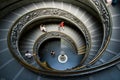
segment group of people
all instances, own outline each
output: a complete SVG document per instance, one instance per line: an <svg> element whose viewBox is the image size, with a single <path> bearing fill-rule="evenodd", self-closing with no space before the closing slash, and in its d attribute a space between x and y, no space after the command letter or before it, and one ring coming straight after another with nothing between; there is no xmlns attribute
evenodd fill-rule
<svg viewBox="0 0 120 80"><path fill-rule="evenodd" d="M28 51L25 52L25 58L26 56L29 60L30 59L36 54L33 54ZM50 53L52 57L53 56L54 58L55 54L55 51L52 50Z"/></svg>
<svg viewBox="0 0 120 80"><path fill-rule="evenodd" d="M45 26L46 25L41 24L40 26L40 30L43 32L47 32L47 30ZM62 22L64 21L60 22L58 29L60 32L61 29L64 30L64 22Z"/></svg>

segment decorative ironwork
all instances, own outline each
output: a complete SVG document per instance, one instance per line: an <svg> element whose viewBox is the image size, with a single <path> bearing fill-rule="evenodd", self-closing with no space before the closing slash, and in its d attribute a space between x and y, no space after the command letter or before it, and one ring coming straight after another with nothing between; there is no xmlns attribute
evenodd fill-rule
<svg viewBox="0 0 120 80"><path fill-rule="evenodd" d="M40 36L35 43L33 48L33 52L36 53L35 59L37 63L41 66L43 67L42 68L49 70L47 69L51 70L55 70L49 66L45 65L47 66L43 66L44 65L40 63L42 62L38 59L41 58L37 55L41 53L37 53L39 52L39 49L42 43L47 40L53 38L58 38L66 40L68 42L69 42L76 52L77 54L77 50L78 50L75 43L70 37L65 34L61 32L51 31L53 32L49 32Z"/></svg>
<svg viewBox="0 0 120 80"><path fill-rule="evenodd" d="M16 42L18 39L18 37L22 31L25 25L29 22L35 19L41 17L45 17L43 16L48 17L48 16L51 17L49 16L54 17L59 17L67 19L71 21L79 27L79 28L83 33L85 37L87 46L89 49L90 43L90 39L91 41L90 36L87 29L85 28L83 23L81 21L71 14L67 12L60 9L52 8L46 8L44 9L40 9L32 11L22 16L13 26L11 36L11 41L13 41L12 44L13 45L17 48L17 43Z"/></svg>
<svg viewBox="0 0 120 80"><path fill-rule="evenodd" d="M96 7L98 10L102 19L103 24L106 38L108 38L108 35L109 37L111 30L110 32L111 28L110 30L111 27L110 26L111 22L110 24L110 18L109 13L105 6L102 4L104 3L102 3L98 0L92 0L96 6Z"/></svg>
<svg viewBox="0 0 120 80"><path fill-rule="evenodd" d="M92 64L93 63L96 61L97 61L97 60L100 56L100 54L101 56L103 52L107 46L109 42L111 35L111 25L110 21L111 21L109 13L106 7L102 1L103 0L99 1L101 0L91 0L95 6L95 8L97 8L99 15L100 15L103 26L104 30L104 36L101 47L98 51L98 56L94 56L96 57L92 60L91 61L90 63Z"/></svg>
<svg viewBox="0 0 120 80"><path fill-rule="evenodd" d="M71 21L72 22L81 30L84 35L86 40L87 48L89 48L90 44L90 36L87 29L85 28L83 23L81 21L71 14L63 10L58 9L54 8L45 8L41 9L35 10L24 15L14 24L11 30L11 32L9 36L11 36L9 41L12 45L10 45L10 47L13 46L11 47L15 50L18 50L15 48L18 48L17 43L17 42L19 38L19 36L24 28L25 27L26 27L25 25L31 21L32 21L41 17L55 17L64 18ZM104 36L103 44L100 50L101 51L103 50L108 42L109 38L111 34L110 23L110 17L108 12L105 6L106 5L104 5L99 1L101 0L91 0L93 3L93 4L91 3L92 6L94 4L94 8L95 7L99 10L96 12L100 12L97 14L99 14L103 23L105 35ZM84 70L80 70L76 72L74 71L67 71L69 72L65 71L61 72L57 71L49 72L51 71L45 71L45 72L40 69L38 69L34 68L27 64L26 64L19 59L18 59L21 63L33 71L37 72L38 73L50 75L53 75L60 74L56 76L64 76L79 75L86 74L100 70L100 68L102 69L106 66L101 66L98 68L96 67L92 69L92 68L88 70L87 69L83 71ZM86 65L84 65L76 68L80 69L84 67L86 67ZM39 46L38 43L37 46ZM55 33L54 35L56 35ZM15 51L14 52L15 54Z"/></svg>
<svg viewBox="0 0 120 80"><path fill-rule="evenodd" d="M73 38L71 38L65 34L64 33L52 31L53 32L49 32L45 34L44 34L39 37L34 45L34 52L37 53L40 46L43 42L51 38L58 38L63 39L69 42L73 47L74 48L75 48L77 54L77 50L78 50L76 46L76 43L71 39Z"/></svg>

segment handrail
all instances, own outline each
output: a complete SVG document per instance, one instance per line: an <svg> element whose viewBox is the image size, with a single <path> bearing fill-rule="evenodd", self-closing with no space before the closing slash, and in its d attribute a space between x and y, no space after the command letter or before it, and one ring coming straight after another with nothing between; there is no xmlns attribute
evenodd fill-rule
<svg viewBox="0 0 120 80"><path fill-rule="evenodd" d="M86 48L89 52L90 44L91 41L89 40L91 40L90 37L88 30L85 28L83 23L76 18L74 18L76 17L67 12L59 9L54 8L50 8L46 9L45 7L45 10L43 9L34 10L20 17L12 27L10 32L11 36L11 40L9 37L10 42L13 40L20 40L19 39L20 37L22 32L23 32L25 28L24 27L31 23L33 21L37 19L44 18L44 16L48 17L53 16L57 18L57 17L62 18L66 19L64 20L72 21L72 23L73 23L81 30L84 35L86 40L86 45L87 43ZM16 41L13 41L16 43L14 44L11 43L12 44L11 47L13 45L17 47L16 45L17 45ZM17 36L12 36L12 34L16 35ZM62 14L66 14L67 15L62 15ZM12 32L15 31L15 34ZM39 15L41 16L43 17L39 17ZM86 51L87 54L86 55L89 53L87 52ZM39 13L40 12L42 13ZM62 17L59 17L60 16Z"/></svg>
<svg viewBox="0 0 120 80"><path fill-rule="evenodd" d="M48 70L56 70L52 68L51 67L46 65L45 67L43 63L42 65L39 59L41 57L38 57L38 55L39 49L42 43L47 40L53 38L60 38L65 40L69 42L72 46L73 47L74 47L77 54L77 50L78 50L76 46L76 44L72 38L65 34L61 32L55 31L50 31L52 32L48 32L42 35L35 41L34 45L33 52L37 54L36 55L35 59L38 63L39 65Z"/></svg>
<svg viewBox="0 0 120 80"><path fill-rule="evenodd" d="M93 1L96 6L100 6L95 8L97 8L99 13L101 13L99 15L101 18L103 24L104 30L104 37L101 48L99 49L98 54L99 55L97 55L93 58L94 59L89 62L90 64L94 64L100 57L103 53L107 47L107 46L110 41L110 39L112 32L111 28L112 30L111 26L112 28L111 19L111 18L108 10L105 5L106 4L102 2L102 3L98 1L90 0ZM100 11L100 9L101 9L101 10Z"/></svg>
<svg viewBox="0 0 120 80"><path fill-rule="evenodd" d="M103 40L104 41L103 45L103 49L98 53L101 53L97 55L90 63L91 64L85 64L87 65L80 66L75 69L72 70L74 71L50 71L38 69L28 64L27 64L19 58L11 47L12 44L9 42L9 40L11 40L10 36L11 36L9 33L8 37L8 45L10 49L11 53L13 53L13 55L18 61L19 62L26 67L31 70L36 72L36 73L48 75L53 76L57 76L61 77L66 76L74 76L72 75L76 76L83 75L83 74L87 74L101 70L112 66L118 63L119 61L120 63L120 59L119 55L116 59L110 61L98 66L96 66L92 68L88 68L84 69L86 67L90 65L91 65L96 62L101 55L102 55L108 44L111 36L112 31L111 33L111 26L110 21L111 23L110 15L108 12L108 18L109 16L108 22L109 20L109 25L105 24L102 25L105 27L106 27L104 32L104 36L105 36ZM101 17L101 22L105 22L103 23L107 22L102 19L104 19L102 14L104 13L102 13L98 15ZM99 3L99 2L97 3L101 5L100 6L105 6L104 3ZM98 12L100 13L99 9L95 6L97 5L94 5L97 11ZM109 30L108 28L108 31L106 26L109 26L110 28ZM107 10L106 7L104 7L105 9L106 10ZM94 2L92 3L90 4L94 4ZM18 25L13 25L16 26ZM109 31L108 33L106 32ZM12 47L15 49L13 46ZM90 1L92 2L92 0ZM97 1L99 0L95 0ZM12 32L8 32L10 33Z"/></svg>

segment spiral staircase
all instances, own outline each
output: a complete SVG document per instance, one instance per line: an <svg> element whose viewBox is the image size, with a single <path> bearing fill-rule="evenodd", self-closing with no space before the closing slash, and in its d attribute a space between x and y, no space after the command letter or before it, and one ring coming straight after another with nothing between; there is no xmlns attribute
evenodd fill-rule
<svg viewBox="0 0 120 80"><path fill-rule="evenodd" d="M119 33L120 35L120 24L119 19L120 21L120 0L115 4L110 6L106 6L105 0L31 0L33 1L25 0L13 0L9 1L1 0L0 7L0 65L0 80L119 80L120 78L120 38ZM39 29L41 24L44 24L48 32L43 32ZM64 21L65 25L64 26L64 30L58 28L61 21ZM27 50L32 55L31 59L25 56ZM54 56L50 54L51 50L56 51Z"/></svg>

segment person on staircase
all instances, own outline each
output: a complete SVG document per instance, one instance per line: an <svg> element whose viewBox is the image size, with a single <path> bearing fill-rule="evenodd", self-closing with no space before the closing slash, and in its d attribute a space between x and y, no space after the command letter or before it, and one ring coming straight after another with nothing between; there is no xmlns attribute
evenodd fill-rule
<svg viewBox="0 0 120 80"><path fill-rule="evenodd" d="M60 32L62 28L63 31L64 29L64 22L62 22L64 21L60 22L59 26L58 30L59 29Z"/></svg>
<svg viewBox="0 0 120 80"><path fill-rule="evenodd" d="M50 53L52 56L55 56L55 51L52 50Z"/></svg>
<svg viewBox="0 0 120 80"><path fill-rule="evenodd" d="M29 59L33 57L33 55L28 51L25 52L25 57L29 58Z"/></svg>
<svg viewBox="0 0 120 80"><path fill-rule="evenodd" d="M43 32L47 32L46 28L42 23L40 26L40 30Z"/></svg>

